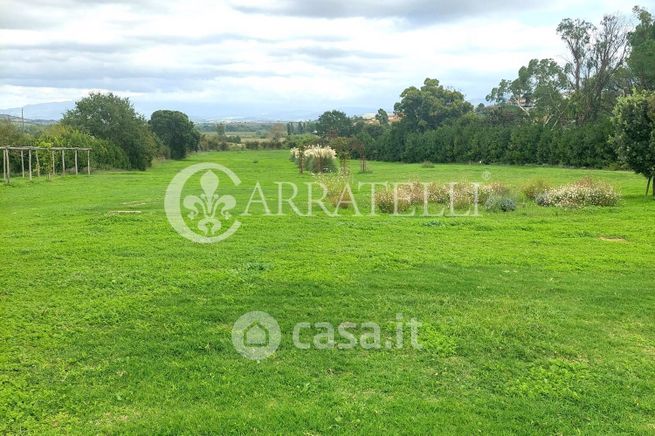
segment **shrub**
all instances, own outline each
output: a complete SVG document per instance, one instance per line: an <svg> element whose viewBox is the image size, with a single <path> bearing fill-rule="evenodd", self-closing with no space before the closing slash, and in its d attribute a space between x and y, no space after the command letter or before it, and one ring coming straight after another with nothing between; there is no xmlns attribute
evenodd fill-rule
<svg viewBox="0 0 655 436"><path fill-rule="evenodd" d="M484 205L485 209L491 211L495 211L510 212L516 210L516 205L515 201L511 198L507 197L503 197L492 195L486 200Z"/></svg>
<svg viewBox="0 0 655 436"><path fill-rule="evenodd" d="M510 198L502 198L500 202L500 207L501 211L506 212L514 211L516 208L516 204L514 200Z"/></svg>
<svg viewBox="0 0 655 436"><path fill-rule="evenodd" d="M427 195L427 203L450 205L451 197L454 209L467 209L475 203L475 186L470 183L459 183L443 185L432 183L427 184L415 181L397 185L398 195L398 212L406 211L411 205L423 207ZM515 201L511 199L509 187L500 183L494 183L487 185L479 185L478 190L478 204L484 204L493 198L489 205L504 211L510 211L516 208ZM383 191L376 192L375 200L381 212L394 213L394 185Z"/></svg>
<svg viewBox="0 0 655 436"><path fill-rule="evenodd" d="M405 198L413 205L423 205L425 201L426 196L429 203L447 203L449 198L449 187L446 185L439 185L435 183L425 183L417 181L405 183L397 185L399 197Z"/></svg>
<svg viewBox="0 0 655 436"><path fill-rule="evenodd" d="M484 185L480 185L478 192L478 201L481 203L486 202L489 198L494 197L506 197L510 195L510 188L503 184L499 182L495 182L490 184ZM472 191L471 196L471 201L473 201L473 197L474 193Z"/></svg>
<svg viewBox="0 0 655 436"><path fill-rule="evenodd" d="M544 192L537 195L536 194L535 200L534 200L537 205L542 206L548 206L549 200L547 193L548 192Z"/></svg>
<svg viewBox="0 0 655 436"><path fill-rule="evenodd" d="M200 135L199 144L199 149L203 151L221 150L224 149L221 145L223 143L217 135L211 135L204 133Z"/></svg>
<svg viewBox="0 0 655 436"><path fill-rule="evenodd" d="M620 196L611 185L588 178L584 178L578 181L552 189L550 189L543 194L537 196L536 200L537 204L544 206L550 206L572 208L588 206L613 206L617 204Z"/></svg>
<svg viewBox="0 0 655 436"><path fill-rule="evenodd" d="M523 186L521 192L527 199L535 201L538 196L547 192L550 188L549 184L543 180L539 179L532 181Z"/></svg>
<svg viewBox="0 0 655 436"><path fill-rule="evenodd" d="M238 143L225 143L227 147L226 149L230 151L242 151L246 150L246 148L244 144Z"/></svg>
<svg viewBox="0 0 655 436"><path fill-rule="evenodd" d="M284 143L276 139L271 139L273 140L265 141L260 141L258 144L260 149L275 149L273 150L281 149Z"/></svg>
<svg viewBox="0 0 655 436"><path fill-rule="evenodd" d="M451 190L451 185L446 185L448 196L447 201L450 205L451 200L454 208L458 209L467 208L473 204L475 199L475 189L473 185L469 183L456 183ZM478 190L478 201L484 201L479 197L482 191L481 186Z"/></svg>
<svg viewBox="0 0 655 436"><path fill-rule="evenodd" d="M397 186L399 198L404 198L408 200L412 204L423 204L427 190L425 185L423 183L416 181L404 184L400 184Z"/></svg>
<svg viewBox="0 0 655 436"><path fill-rule="evenodd" d="M400 213L406 211L412 205L409 199L402 194L399 189L398 195L397 206L395 204L396 202L394 193L394 189L390 187L384 190L376 191L375 196L375 202L377 209L384 213L393 213L397 212Z"/></svg>
<svg viewBox="0 0 655 436"><path fill-rule="evenodd" d="M434 164L430 161L426 160L421 165L421 167L426 168L434 168Z"/></svg>
<svg viewBox="0 0 655 436"><path fill-rule="evenodd" d="M51 125L36 138L36 145L43 147L48 145L56 147L70 147L91 148L92 150L90 155L91 165L94 169L130 168L128 157L124 151L117 145L109 141L97 138L93 136L78 130L62 124ZM80 152L78 157L80 166L86 166L85 152ZM73 151L66 151L65 158L67 162L72 162L73 156ZM47 172L50 168L44 168ZM60 162L58 158L56 164Z"/></svg>
<svg viewBox="0 0 655 436"><path fill-rule="evenodd" d="M354 200L345 196L342 200L341 195L346 187L349 183L350 179L347 175L340 173L327 173L317 175L317 180L327 191L326 198L334 207L347 208L349 204L341 202L341 200L346 202Z"/></svg>
<svg viewBox="0 0 655 436"><path fill-rule="evenodd" d="M444 204L449 202L449 187L446 185L439 185L435 183L430 183L428 186L428 200L431 202Z"/></svg>

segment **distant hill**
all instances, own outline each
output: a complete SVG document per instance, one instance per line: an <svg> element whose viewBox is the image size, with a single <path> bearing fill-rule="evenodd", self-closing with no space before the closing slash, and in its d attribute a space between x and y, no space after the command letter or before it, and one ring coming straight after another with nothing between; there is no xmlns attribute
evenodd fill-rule
<svg viewBox="0 0 655 436"><path fill-rule="evenodd" d="M21 108L23 111L23 115L26 119L43 121L44 120L53 122L62 118L64 112L74 107L74 102L70 101L63 102L53 102L37 104L32 104L20 107L0 109L0 114L21 118Z"/></svg>
<svg viewBox="0 0 655 436"><path fill-rule="evenodd" d="M14 116L7 114L2 113L1 114L2 110L0 110L0 120L7 120L11 122L16 124L35 125L44 126L56 123L56 120L44 119L31 119L25 118L24 120L19 116Z"/></svg>

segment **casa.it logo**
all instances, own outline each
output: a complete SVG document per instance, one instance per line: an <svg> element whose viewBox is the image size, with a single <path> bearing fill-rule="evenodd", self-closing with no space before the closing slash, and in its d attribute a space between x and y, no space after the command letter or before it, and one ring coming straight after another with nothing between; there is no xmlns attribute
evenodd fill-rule
<svg viewBox="0 0 655 436"><path fill-rule="evenodd" d="M281 340L281 331L278 323L272 316L265 312L259 311L252 311L243 315L234 323L232 331L232 341L236 351L243 356L249 359L259 361L271 356L279 347Z"/></svg>
<svg viewBox="0 0 655 436"><path fill-rule="evenodd" d="M164 203L166 215L170 224L180 235L189 240L198 243L215 243L226 239L235 233L239 228L241 224L230 212L236 205L236 199L231 195L221 195L230 184L235 187L241 183L240 179L233 171L222 165L214 163L200 163L188 167L178 173L170 183L167 189Z"/></svg>

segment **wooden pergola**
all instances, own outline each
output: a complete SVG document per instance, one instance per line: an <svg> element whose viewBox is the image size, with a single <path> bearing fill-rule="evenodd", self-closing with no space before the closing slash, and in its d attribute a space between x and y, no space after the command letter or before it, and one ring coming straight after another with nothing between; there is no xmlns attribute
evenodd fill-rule
<svg viewBox="0 0 655 436"><path fill-rule="evenodd" d="M40 177L39 152L45 152L50 151L52 164L52 175L56 174L55 157L55 152L61 152L62 175L66 174L65 151L74 151L74 174L79 174L78 163L78 153L81 151L86 151L87 163L87 174L91 175L90 156L91 148L63 147L53 147L49 148L28 146L6 146L0 148L3 152L3 179L6 183L10 183L11 171L9 156L11 151L20 151L21 163L21 169L22 177L25 177L25 156L27 153L28 163L27 172L31 181L33 175L32 164L32 155L34 154L35 158L37 177Z"/></svg>

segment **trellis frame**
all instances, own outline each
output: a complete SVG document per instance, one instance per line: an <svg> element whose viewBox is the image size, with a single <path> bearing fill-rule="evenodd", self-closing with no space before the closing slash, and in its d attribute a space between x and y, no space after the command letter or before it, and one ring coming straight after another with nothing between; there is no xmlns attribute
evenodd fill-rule
<svg viewBox="0 0 655 436"><path fill-rule="evenodd" d="M54 156L56 151L61 151L62 171L62 175L66 175L65 156L65 151L74 151L74 170L76 175L79 174L78 161L78 155L79 151L87 151L87 175L91 175L90 155L92 148L68 147L53 147L49 148L29 146L5 146L0 148L2 150L3 170L3 181L9 184L11 180L10 151L20 151L21 159L21 172L23 179L25 176L25 151L28 151L28 170L29 180L32 180L33 175L32 166L32 155L36 155L37 177L40 177L39 151L50 151L52 157L53 175L56 174Z"/></svg>

